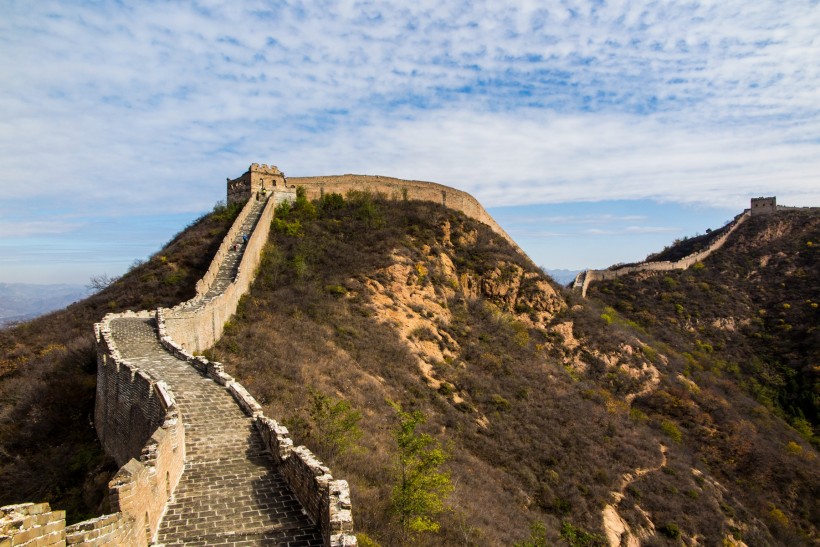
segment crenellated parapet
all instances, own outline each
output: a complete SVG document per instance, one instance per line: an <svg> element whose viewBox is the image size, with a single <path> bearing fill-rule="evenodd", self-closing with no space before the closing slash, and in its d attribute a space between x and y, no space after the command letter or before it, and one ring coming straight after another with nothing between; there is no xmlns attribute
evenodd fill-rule
<svg viewBox="0 0 820 547"><path fill-rule="evenodd" d="M86 547L113 545L148 545L157 530L168 503L183 473L185 461L185 432L182 418L173 395L165 383L123 358L111 334L111 321L118 318L151 317L151 312L108 314L94 327L98 360L97 399L95 407L95 427L106 452L114 458L121 467L108 484L111 514L66 526L64 511L52 510L47 503L34 504L30 503L0 508L0 545L80 545Z"/></svg>
<svg viewBox="0 0 820 547"><path fill-rule="evenodd" d="M333 547L354 547L357 543L353 530L353 523L349 487L347 481L334 479L327 467L305 446L295 446L286 427L265 416L262 407L243 385L225 372L222 364L190 353L167 334L163 310L159 310L157 317L160 341L169 353L187 362L202 374L222 386L228 391L245 414L253 419L267 449L279 465L279 469L284 479L300 503L303 509L322 531L325 545Z"/></svg>
<svg viewBox="0 0 820 547"><path fill-rule="evenodd" d="M524 256L528 256L473 196L466 192L434 182L400 179L387 176L346 174L331 176L296 177L288 178L287 185L304 187L308 198L315 199L326 193L334 193L345 194L350 191L367 191L384 195L390 199L404 199L430 201L461 212L471 218L489 226L491 230L507 241L510 245Z"/></svg>

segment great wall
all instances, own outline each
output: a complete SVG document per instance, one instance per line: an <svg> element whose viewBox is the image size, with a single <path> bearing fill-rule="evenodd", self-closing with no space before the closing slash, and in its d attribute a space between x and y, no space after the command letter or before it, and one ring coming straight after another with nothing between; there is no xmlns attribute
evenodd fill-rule
<svg viewBox="0 0 820 547"><path fill-rule="evenodd" d="M601 281L610 280L633 273L649 271L660 271L683 270L705 259L714 252L722 247L731 234L746 220L752 216L772 214L783 207L776 206L776 197L751 198L751 207L735 217L724 232L716 238L704 249L686 256L676 261L648 261L631 265L602 270L585 270L577 275L572 285L572 289L579 290L584 299L590 284L594 281Z"/></svg>
<svg viewBox="0 0 820 547"><path fill-rule="evenodd" d="M245 203L196 289L195 297L170 309L108 314L95 327L98 366L95 428L105 450L121 467L109 484L110 514L67 526L64 511L52 509L47 503L24 503L0 508L0 547L67 545L325 545L343 547L357 546L347 481L339 480L304 446L295 447L286 428L264 415L258 402L216 362L197 356L218 342L226 323L253 282L277 203L295 199L295 186L303 186L311 199L331 192L368 191L396 198L438 202L484 223L519 250L518 246L470 194L434 183L375 176L351 175L286 179L275 166L253 164L240 178L227 180L228 203Z"/></svg>
<svg viewBox="0 0 820 547"><path fill-rule="evenodd" d="M197 356L218 342L226 323L253 282L277 204L295 198L297 185L305 188L310 199L332 192L371 191L396 199L436 201L483 223L524 253L472 195L439 184L377 176L349 175L287 179L275 166L253 164L240 178L227 180L228 203L245 203L197 287L195 297L170 309L108 314L95 327L98 366L95 428L105 450L121 467L108 485L111 514L67 526L64 511L52 509L47 503L25 503L0 508L0 547L67 545L325 545L343 547L356 546L348 484L338 479L304 446L295 447L286 428L264 415L262 409L244 387L224 372L222 364ZM642 271L686 269L718 249L749 216L776 212L775 198L757 198L707 248L674 262L649 262L608 270L588 270L579 274L573 285L585 296L590 283Z"/></svg>

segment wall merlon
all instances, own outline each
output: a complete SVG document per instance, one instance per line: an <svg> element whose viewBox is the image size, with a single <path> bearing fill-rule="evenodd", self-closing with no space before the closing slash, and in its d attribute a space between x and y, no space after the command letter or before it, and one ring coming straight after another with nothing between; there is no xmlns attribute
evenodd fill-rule
<svg viewBox="0 0 820 547"><path fill-rule="evenodd" d="M335 534L337 535L332 535L328 544L332 547L353 547L358 546L357 539L354 535L348 534Z"/></svg>
<svg viewBox="0 0 820 547"><path fill-rule="evenodd" d="M233 381L226 384L228 389L245 413L249 416L255 418L262 415L262 407L247 391L242 385L235 381Z"/></svg>
<svg viewBox="0 0 820 547"><path fill-rule="evenodd" d="M165 411L172 409L175 405L175 400L168 386L165 381L159 380L154 386L160 401Z"/></svg>

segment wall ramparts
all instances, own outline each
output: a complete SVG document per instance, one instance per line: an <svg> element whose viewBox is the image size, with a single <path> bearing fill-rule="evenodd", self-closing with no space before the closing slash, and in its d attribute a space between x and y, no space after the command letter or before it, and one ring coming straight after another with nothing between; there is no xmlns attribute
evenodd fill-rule
<svg viewBox="0 0 820 547"><path fill-rule="evenodd" d="M248 200L243 207L237 216L216 252L210 264L208 269L200 280L196 284L196 294L191 301L201 299L213 285L218 274L220 266L227 255L233 243L240 234L241 227L251 212L253 206L253 202Z"/></svg>
<svg viewBox="0 0 820 547"><path fill-rule="evenodd" d="M111 545L147 545L155 534L168 502L183 473L185 456L183 422L173 396L164 382L155 380L145 372L122 358L111 335L110 321L119 317L151 317L149 312L127 312L123 314L109 314L95 326L97 345L98 372L95 414L95 426L102 445L121 467L109 484L109 501L113 513L66 527L64 511L52 511L47 503L25 504L0 508L0 546L13 545L80 545L85 547Z"/></svg>
<svg viewBox="0 0 820 547"><path fill-rule="evenodd" d="M9 547L13 545L50 546L61 546L66 544L65 511L52 511L48 503L25 503L21 504L0 507L0 547Z"/></svg>
<svg viewBox="0 0 820 547"><path fill-rule="evenodd" d="M115 514L74 525L69 531L70 542L83 545L128 544L132 541L136 544L147 544L156 532L168 502L183 473L185 458L185 434L183 422L173 395L164 382L153 379L149 374L122 358L111 334L111 321L121 317L151 317L152 313L145 311L137 313L108 314L94 327L97 339L98 367L97 400L95 408L95 426L106 453L112 456L121 468L109 484L111 506Z"/></svg>
<svg viewBox="0 0 820 547"><path fill-rule="evenodd" d="M197 286L197 294L194 298L171 309L161 309L167 334L191 353L200 353L213 346L222 334L225 324L235 312L240 299L250 287L262 257L262 251L267 241L276 204L282 201L283 197L295 197L295 192L291 190L281 191L277 189L267 201L254 229L250 234L243 253L235 279L218 295L206 303L202 299L215 282L218 269L236 238L240 236L242 226L253 208L254 201L248 201L238 216L222 243L206 275Z"/></svg>
<svg viewBox="0 0 820 547"><path fill-rule="evenodd" d="M138 536L139 526L122 512L106 515L67 527L66 532L66 544L87 547L100 547L110 545L139 545L139 540L145 536L144 532Z"/></svg>
<svg viewBox="0 0 820 547"><path fill-rule="evenodd" d="M253 163L245 173L236 179L227 179L227 193L228 203L242 202L251 198L261 189L268 191L279 188L284 188L285 183L285 179L284 175L276 166L272 165Z"/></svg>
<svg viewBox="0 0 820 547"><path fill-rule="evenodd" d="M666 271L687 269L696 263L700 262L722 247L731 234L750 216L750 211L746 210L735 218L730 228L714 240L704 249L686 256L676 261L666 261L646 262L614 269L600 270L587 270L579 274L573 284L573 288L581 288L581 296L585 298L590 282L611 280L629 274L646 271Z"/></svg>
<svg viewBox="0 0 820 547"><path fill-rule="evenodd" d="M463 213L467 216L487 225L496 233L502 237L523 255L527 255L475 198L466 192L433 182L406 180L383 176L346 174L335 176L298 177L288 177L287 185L302 186L306 189L308 198L312 199L320 197L323 193L339 193L344 195L349 191L367 191L384 194L391 199L410 199L436 202Z"/></svg>
<svg viewBox="0 0 820 547"><path fill-rule="evenodd" d="M353 532L353 524L349 488L345 480L334 480L328 468L321 463L310 450L303 446L295 447L287 429L271 419L265 417L261 406L240 383L225 372L222 364L200 356L194 356L169 336L163 317L164 313L160 310L157 315L160 340L164 347L177 358L185 360L199 371L225 388L248 416L253 418L267 448L279 465L280 472L307 514L322 530L325 545L337 547L351 547L358 544Z"/></svg>

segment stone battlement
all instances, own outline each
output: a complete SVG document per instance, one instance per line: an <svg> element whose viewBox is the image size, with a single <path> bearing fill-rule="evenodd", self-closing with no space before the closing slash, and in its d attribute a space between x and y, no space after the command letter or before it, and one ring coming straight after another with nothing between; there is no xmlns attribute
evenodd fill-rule
<svg viewBox="0 0 820 547"><path fill-rule="evenodd" d="M496 233L521 250L472 195L436 183L363 175L349 175L287 179L275 165L252 163L245 174L227 181L227 202L245 204L222 243L205 275L198 283L196 297L171 309L106 315L95 327L98 355L98 380L95 425L105 450L122 466L109 485L114 513L66 527L64 511L52 511L48 504L25 504L0 508L0 545L36 541L38 545L145 545L154 540L183 476L186 459L186 433L181 411L168 385L156 375L168 369L144 356L136 360L126 359L114 339L131 340L140 348L148 343L145 337L157 337L165 359L180 359L227 392L253 424L289 488L310 520L319 528L323 544L341 547L355 546L349 489L346 481L334 479L329 470L303 445L295 448L286 428L263 414L261 406L244 387L224 372L222 365L194 355L212 346L220 337L226 321L235 313L241 296L246 293L255 276L277 204L295 198L295 185L304 186L310 199L328 192L346 193L351 190L366 190L397 199L417 199L441 203L490 226ZM201 412L189 402L185 412ZM112 330L114 322L120 327L116 337ZM150 323L154 322L157 334L151 334Z"/></svg>
<svg viewBox="0 0 820 547"><path fill-rule="evenodd" d="M528 256L473 196L466 192L434 182L408 180L376 175L366 175L347 174L334 176L292 177L287 179L287 185L305 187L308 199L318 198L325 193L335 193L344 194L350 191L367 191L383 194L391 199L410 199L435 202L463 213L467 216L487 225L497 234L503 238L515 249L524 256Z"/></svg>
<svg viewBox="0 0 820 547"><path fill-rule="evenodd" d="M733 220L729 229L710 243L707 248L691 254L676 261L650 261L614 269L598 270L587 270L578 274L572 285L573 289L580 289L584 299L591 281L610 280L622 276L638 272L651 271L666 271L687 269L696 263L702 261L715 251L722 247L728 238L746 219L750 218L751 214L749 210L745 210Z"/></svg>
<svg viewBox="0 0 820 547"><path fill-rule="evenodd" d="M778 208L776 202L776 197L760 197L751 199L750 210L751 216L754 216L768 214L772 214L776 212Z"/></svg>

